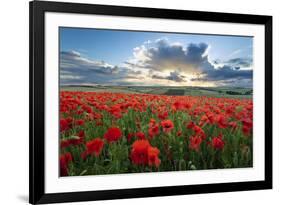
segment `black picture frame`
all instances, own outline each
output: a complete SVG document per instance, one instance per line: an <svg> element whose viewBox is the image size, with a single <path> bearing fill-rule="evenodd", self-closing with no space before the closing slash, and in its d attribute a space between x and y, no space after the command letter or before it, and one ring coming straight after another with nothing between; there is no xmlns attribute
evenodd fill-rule
<svg viewBox="0 0 281 205"><path fill-rule="evenodd" d="M30 137L29 150L30 154L29 175L29 203L35 204L82 201L146 197L205 193L268 189L272 188L272 16L238 14L207 12L146 8L142 8L118 6L112 6L85 4L54 2L38 1L32 1L29 6L30 18L30 40L30 71L29 75L30 79L30 108ZM44 16L46 12L55 12L85 14L92 14L116 16L147 17L154 18L171 19L194 20L200 21L238 23L253 24L264 25L265 29L265 110L265 181L255 181L228 183L208 184L144 188L114 190L100 191L94 191L45 194L45 183L44 179L45 175L44 155L45 151L44 144L45 123L44 119L45 113L44 109L45 105L44 54L44 32L45 18Z"/></svg>

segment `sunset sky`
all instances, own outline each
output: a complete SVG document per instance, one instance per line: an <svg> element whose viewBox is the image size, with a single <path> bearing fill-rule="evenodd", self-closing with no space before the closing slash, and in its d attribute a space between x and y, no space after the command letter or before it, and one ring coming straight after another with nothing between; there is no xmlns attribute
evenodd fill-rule
<svg viewBox="0 0 281 205"><path fill-rule="evenodd" d="M253 59L253 38L251 37L213 35L183 34L152 32L123 31L76 28L60 28L60 81L62 85L86 85L91 84L114 85L137 85L160 86L229 86L252 87Z"/></svg>

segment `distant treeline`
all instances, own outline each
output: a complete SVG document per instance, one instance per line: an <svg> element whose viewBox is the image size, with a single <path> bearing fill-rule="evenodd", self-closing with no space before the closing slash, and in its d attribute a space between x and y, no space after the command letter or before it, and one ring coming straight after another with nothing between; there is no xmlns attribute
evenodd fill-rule
<svg viewBox="0 0 281 205"><path fill-rule="evenodd" d="M167 90L168 91L164 94L167 95L174 95L181 96L185 94L185 93L184 89L171 89Z"/></svg>
<svg viewBox="0 0 281 205"><path fill-rule="evenodd" d="M245 92L231 91L225 91L226 94L231 95L252 95L252 90L250 90ZM222 91L219 91L219 93L222 93Z"/></svg>

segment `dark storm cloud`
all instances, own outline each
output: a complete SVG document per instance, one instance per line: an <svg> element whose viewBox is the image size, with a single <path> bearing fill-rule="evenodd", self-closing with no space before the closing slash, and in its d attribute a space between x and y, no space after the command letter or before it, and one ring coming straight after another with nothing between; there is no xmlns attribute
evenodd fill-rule
<svg viewBox="0 0 281 205"><path fill-rule="evenodd" d="M233 58L235 59L231 59L225 62L225 64L233 67L251 67L252 65L252 59L248 58Z"/></svg>
<svg viewBox="0 0 281 205"><path fill-rule="evenodd" d="M195 44L192 43L187 46L186 59L189 63L190 62L197 64L200 62L205 62L203 61L207 60L207 56L203 57L203 55L206 51L208 47L209 46L205 43Z"/></svg>
<svg viewBox="0 0 281 205"><path fill-rule="evenodd" d="M182 75L181 75L176 71L172 72L170 72L169 76L162 76L155 74L154 73L151 77L153 78L151 79L157 79L168 80L178 82L183 82L186 80L183 78L186 78Z"/></svg>
<svg viewBox="0 0 281 205"><path fill-rule="evenodd" d="M252 79L253 74L252 70L240 70L236 68L233 68L229 66L224 66L217 69L215 69L209 70L202 73L201 74L202 77L194 78L193 77L192 81L217 81L233 79Z"/></svg>

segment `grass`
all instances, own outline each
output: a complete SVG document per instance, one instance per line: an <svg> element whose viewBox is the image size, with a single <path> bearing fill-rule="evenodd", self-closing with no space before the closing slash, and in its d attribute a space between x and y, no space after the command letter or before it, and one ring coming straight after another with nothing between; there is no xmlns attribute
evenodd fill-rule
<svg viewBox="0 0 281 205"><path fill-rule="evenodd" d="M61 91L76 91L97 92L101 92L124 93L148 94L159 95L168 95L191 96L202 96L215 97L236 98L248 98L248 99L252 98L252 88L226 87L176 87L166 86L168 87L162 86L163 87L155 86L103 86L99 85L97 86L61 86ZM228 94L232 92L234 94Z"/></svg>

